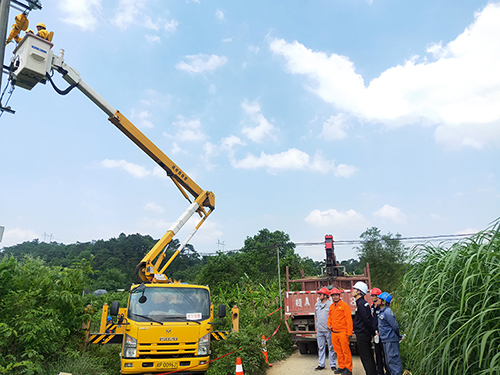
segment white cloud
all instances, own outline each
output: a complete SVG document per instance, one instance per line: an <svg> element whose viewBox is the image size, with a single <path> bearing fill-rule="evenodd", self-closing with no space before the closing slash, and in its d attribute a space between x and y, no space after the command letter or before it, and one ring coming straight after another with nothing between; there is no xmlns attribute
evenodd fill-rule
<svg viewBox="0 0 500 375"><path fill-rule="evenodd" d="M224 17L224 12L218 9L217 10L215 14L215 15L219 20L223 20L225 16Z"/></svg>
<svg viewBox="0 0 500 375"><path fill-rule="evenodd" d="M430 217L434 220L440 220L442 219L440 215L432 213L430 213Z"/></svg>
<svg viewBox="0 0 500 375"><path fill-rule="evenodd" d="M500 64L500 4L489 3L481 12L476 13L474 22L454 40L444 46L438 43L430 46L426 51L433 56L434 62L413 56L403 64L388 69L366 85L361 75L357 73L354 64L345 56L312 51L296 41L289 43L280 38L270 41L271 51L286 58L286 68L289 73L306 75L310 80L308 89L340 111L356 116L362 120L381 123L390 128L417 123L436 126L436 141L447 147L458 147L467 146L482 148L489 144L500 146L500 72L497 68Z"/></svg>
<svg viewBox="0 0 500 375"><path fill-rule="evenodd" d="M196 55L189 55L185 57L188 62L182 61L176 65L176 69L186 71L190 73L201 73L207 71L212 71L226 64L227 60L225 56L210 55L202 54L201 53Z"/></svg>
<svg viewBox="0 0 500 375"><path fill-rule="evenodd" d="M174 32L179 24L175 19L172 19L172 20L165 23L164 28L167 32Z"/></svg>
<svg viewBox="0 0 500 375"><path fill-rule="evenodd" d="M131 118L134 122L138 124L138 127L143 128L154 128L154 124L150 121L151 114L150 112L146 110L138 111L134 109L131 109Z"/></svg>
<svg viewBox="0 0 500 375"><path fill-rule="evenodd" d="M202 141L206 138L206 134L202 132L201 122L199 119L195 119L189 120L182 116L178 116L178 121L172 124L179 128L177 132L174 137L177 141Z"/></svg>
<svg viewBox="0 0 500 375"><path fill-rule="evenodd" d="M161 41L161 38L159 36L153 35L146 35L145 37L147 42L150 43L157 43Z"/></svg>
<svg viewBox="0 0 500 375"><path fill-rule="evenodd" d="M170 106L171 98L172 97L170 94L166 94L162 92L159 92L153 89L147 89L146 92L146 96L145 100L144 98L140 100L141 104L148 106L156 106L163 109L167 108Z"/></svg>
<svg viewBox="0 0 500 375"><path fill-rule="evenodd" d="M163 23L166 21L160 19L153 21L151 17L145 13L148 9L146 7L148 0L119 0L119 1L116 13L111 20L112 24L122 31L123 31L133 25L138 25L145 28L157 31L163 28L168 31L174 31L168 28L173 26L174 30L177 25L175 24L176 20L171 20L172 24L168 23Z"/></svg>
<svg viewBox="0 0 500 375"><path fill-rule="evenodd" d="M113 24L121 30L127 29L130 25L138 23L139 15L141 11L145 7L147 0L120 0L119 2L117 11L114 17L111 21Z"/></svg>
<svg viewBox="0 0 500 375"><path fill-rule="evenodd" d="M158 172L150 171L143 167L133 163L130 163L122 159L122 160L105 159L101 163L102 166L106 168L116 168L123 169L131 175L136 178L143 178L147 177L151 175L157 175Z"/></svg>
<svg viewBox="0 0 500 375"><path fill-rule="evenodd" d="M226 38L221 41L225 42L230 42L234 39L231 37L230 38Z"/></svg>
<svg viewBox="0 0 500 375"><path fill-rule="evenodd" d="M247 49L251 52L255 54L258 54L260 50L261 49L257 46L252 45L248 45Z"/></svg>
<svg viewBox="0 0 500 375"><path fill-rule="evenodd" d="M346 227L360 227L365 225L366 221L363 215L359 213L352 209L343 212L332 209L321 211L315 208L305 219L306 222L312 225L323 227L330 227L334 226L337 227L341 226Z"/></svg>
<svg viewBox="0 0 500 375"><path fill-rule="evenodd" d="M150 211L158 213L164 213L165 211L165 209L161 206L157 204L154 202L149 202L144 205L144 209L148 211Z"/></svg>
<svg viewBox="0 0 500 375"><path fill-rule="evenodd" d="M213 158L223 153L227 153L229 160L233 161L235 153L235 146L244 146L247 144L236 136L232 135L221 139L218 145L208 142L204 144L203 148L204 152L203 160L205 161L206 167L208 170L212 170L215 166L209 162Z"/></svg>
<svg viewBox="0 0 500 375"><path fill-rule="evenodd" d="M101 4L101 0L62 0L58 2L58 7L66 16L62 20L64 22L75 25L86 31L91 31L96 29L98 22L97 17L102 8Z"/></svg>
<svg viewBox="0 0 500 375"><path fill-rule="evenodd" d="M331 172L337 177L342 177L347 178L351 177L356 173L358 169L356 167L344 164L340 164L336 167L333 160L325 160L320 151L317 151L313 159L310 164L310 169L325 174Z"/></svg>
<svg viewBox="0 0 500 375"><path fill-rule="evenodd" d="M217 88L214 84L210 84L209 91L208 89L209 94L213 95L216 94L217 90Z"/></svg>
<svg viewBox="0 0 500 375"><path fill-rule="evenodd" d="M33 231L29 229L24 229L17 227L18 228L7 229L6 227L3 237L1 245L6 246L12 246L15 244L21 243L27 241L31 241L35 239L41 237Z"/></svg>
<svg viewBox="0 0 500 375"><path fill-rule="evenodd" d="M179 147L177 143L175 142L173 142L172 148L170 152L172 155L181 154L187 154L187 151Z"/></svg>
<svg viewBox="0 0 500 375"><path fill-rule="evenodd" d="M287 151L276 154L269 155L263 152L257 157L251 154L247 155L243 160L231 160L232 166L237 169L250 169L267 168L268 172L273 173L282 170L309 170L325 174L333 171L335 176L348 178L352 176L357 169L352 166L343 165L335 166L334 161L326 160L322 157L321 153L317 151L312 161L310 156L306 153L294 148Z"/></svg>
<svg viewBox="0 0 500 375"><path fill-rule="evenodd" d="M376 217L393 221L397 223L404 223L406 220L406 214L402 213L400 209L386 204L381 208L373 213L373 216Z"/></svg>
<svg viewBox="0 0 500 375"><path fill-rule="evenodd" d="M322 132L320 133L320 137L322 137L326 140L340 140L346 138L348 135L346 131L348 125L346 122L346 116L343 114L339 114L335 116L330 116L323 124Z"/></svg>
<svg viewBox="0 0 500 375"><path fill-rule="evenodd" d="M263 116L259 103L255 102L250 103L245 99L241 105L246 114L250 117L250 121L258 126L246 126L242 129L242 133L250 139L255 142L260 143L267 139L276 140L275 134L277 129Z"/></svg>

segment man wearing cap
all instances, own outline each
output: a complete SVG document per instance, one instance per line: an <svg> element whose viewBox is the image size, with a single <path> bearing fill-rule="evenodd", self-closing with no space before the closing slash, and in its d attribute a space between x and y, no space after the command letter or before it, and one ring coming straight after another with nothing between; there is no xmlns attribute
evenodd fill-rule
<svg viewBox="0 0 500 375"><path fill-rule="evenodd" d="M328 346L329 358L329 363L333 371L336 370L336 354L332 345L331 334L328 328L327 324L329 309L331 302L329 298L329 290L323 286L318 292L318 296L319 298L315 305L315 312L317 337L319 364L315 370L323 370L325 367L325 361L326 357L325 352L327 343Z"/></svg>
<svg viewBox="0 0 500 375"><path fill-rule="evenodd" d="M384 367L388 375L389 372L385 363L383 345L378 334L378 317L380 313L380 300L378 297L382 292L380 289L375 287L370 292L370 297L372 301L371 310L373 324L376 334L374 337L375 361L378 375L384 375Z"/></svg>
<svg viewBox="0 0 500 375"><path fill-rule="evenodd" d="M364 368L367 375L376 375L376 370L372 347L372 338L375 334L371 312L370 304L364 298L368 291L368 286L363 282L358 282L353 286L354 296L356 299L356 309L353 322L356 337L358 352Z"/></svg>
<svg viewBox="0 0 500 375"><path fill-rule="evenodd" d="M378 319L379 335L384 347L385 358L387 366L391 375L401 375L403 371L401 359L399 351L399 342L405 337L400 335L399 327L391 308L389 307L393 297L388 292L382 292L379 297L381 301L381 310Z"/></svg>
<svg viewBox="0 0 500 375"><path fill-rule="evenodd" d="M336 288L332 288L330 294L332 299L332 303L330 306L327 324L332 333L332 345L336 353L338 362L338 370L334 371L335 374L341 374L352 375L352 359L349 344L349 340L352 336L353 327L353 323L351 315L351 310L348 304L340 299L340 290Z"/></svg>

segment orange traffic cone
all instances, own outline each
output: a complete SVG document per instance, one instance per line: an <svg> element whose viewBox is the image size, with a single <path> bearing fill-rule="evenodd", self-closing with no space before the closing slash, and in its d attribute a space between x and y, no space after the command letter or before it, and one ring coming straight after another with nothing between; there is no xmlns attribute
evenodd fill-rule
<svg viewBox="0 0 500 375"><path fill-rule="evenodd" d="M269 363L267 349L265 335L262 335L262 342L261 340L262 346L262 352L265 357L265 360L269 367L272 367L273 365Z"/></svg>
<svg viewBox="0 0 500 375"><path fill-rule="evenodd" d="M236 365L235 375L244 375L241 359L242 358L238 357L237 356Z"/></svg>

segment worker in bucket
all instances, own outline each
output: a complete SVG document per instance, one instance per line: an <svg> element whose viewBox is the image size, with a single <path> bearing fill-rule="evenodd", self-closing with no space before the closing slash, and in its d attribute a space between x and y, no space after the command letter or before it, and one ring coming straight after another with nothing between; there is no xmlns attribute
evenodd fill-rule
<svg viewBox="0 0 500 375"><path fill-rule="evenodd" d="M378 335L378 317L381 309L379 296L382 292L380 289L375 287L370 292L370 298L372 302L371 307L372 320L374 329L376 333L374 337L375 361L378 375L384 375L384 367L387 375L389 372L385 363L383 348L383 344L382 344Z"/></svg>
<svg viewBox="0 0 500 375"><path fill-rule="evenodd" d="M49 33L46 29L46 27L44 23L39 23L36 25L37 31L38 31L36 35L46 40L50 39L49 38Z"/></svg>
<svg viewBox="0 0 500 375"><path fill-rule="evenodd" d="M384 349L385 355L385 361L391 375L401 375L403 370L399 349L399 342L403 337L400 335L398 323L396 321L395 316L390 307L390 304L392 300L392 296L388 292L384 292L379 295L379 299L381 300L381 310L378 317L378 333Z"/></svg>
<svg viewBox="0 0 500 375"><path fill-rule="evenodd" d="M319 363L315 370L323 370L325 367L326 353L325 355L326 345L328 345L329 363L332 370L336 370L336 361L337 357L332 345L332 339L330 331L327 324L329 312L329 308L332 303L329 297L330 292L326 287L322 287L318 292L318 300L315 305L316 331L317 331L318 359Z"/></svg>
<svg viewBox="0 0 500 375"><path fill-rule="evenodd" d="M368 287L366 283L359 281L353 287L353 293L356 300L356 309L353 322L353 329L356 336L358 352L365 371L366 375L376 375L376 370L372 345L372 339L375 335L375 331L373 327L373 317L372 319L370 304L366 301L365 296L368 292Z"/></svg>
<svg viewBox="0 0 500 375"><path fill-rule="evenodd" d="M336 288L332 288L330 292L332 300L332 304L330 305L327 325L332 333L332 345L337 356L338 365L338 369L333 372L336 374L352 375L352 359L349 344L349 340L352 336L353 332L353 323L351 315L351 310L349 306L346 302L342 301L340 297L341 291Z"/></svg>

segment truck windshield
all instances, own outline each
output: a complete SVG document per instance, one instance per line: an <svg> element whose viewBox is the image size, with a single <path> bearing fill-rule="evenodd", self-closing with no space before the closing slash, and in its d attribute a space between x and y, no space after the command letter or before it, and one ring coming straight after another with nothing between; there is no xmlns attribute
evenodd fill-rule
<svg viewBox="0 0 500 375"><path fill-rule="evenodd" d="M147 287L144 292L138 291L131 292L128 313L128 318L134 321L143 322L148 322L155 321L159 322L176 321L198 321L210 318L210 298L207 289L179 287ZM146 297L144 302L142 295Z"/></svg>

